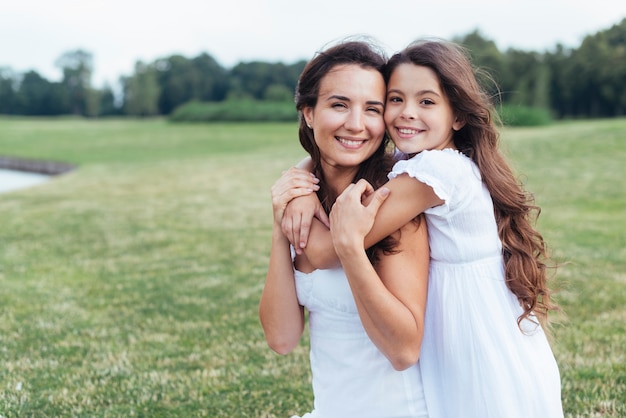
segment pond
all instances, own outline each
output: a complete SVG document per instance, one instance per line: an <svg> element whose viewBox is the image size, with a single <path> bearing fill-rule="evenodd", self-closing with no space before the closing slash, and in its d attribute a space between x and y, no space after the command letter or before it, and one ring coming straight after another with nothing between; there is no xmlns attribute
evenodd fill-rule
<svg viewBox="0 0 626 418"><path fill-rule="evenodd" d="M48 181L52 176L62 174L73 170L76 166L65 162L41 160L27 159L0 155L0 193L21 189L37 185Z"/></svg>
<svg viewBox="0 0 626 418"><path fill-rule="evenodd" d="M48 181L51 177L51 175L15 170L4 169L0 168L0 193L3 193L25 188L40 184Z"/></svg>

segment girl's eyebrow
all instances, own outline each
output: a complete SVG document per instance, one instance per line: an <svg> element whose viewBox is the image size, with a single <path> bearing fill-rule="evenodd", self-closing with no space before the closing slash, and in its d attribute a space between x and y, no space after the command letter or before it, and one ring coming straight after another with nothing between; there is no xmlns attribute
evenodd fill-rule
<svg viewBox="0 0 626 418"><path fill-rule="evenodd" d="M433 90L428 89L417 91L415 95L418 96L428 94L432 94L440 97L440 94L437 92ZM390 93L395 93L400 94L404 93L401 90L397 89L391 89L387 91L388 95Z"/></svg>

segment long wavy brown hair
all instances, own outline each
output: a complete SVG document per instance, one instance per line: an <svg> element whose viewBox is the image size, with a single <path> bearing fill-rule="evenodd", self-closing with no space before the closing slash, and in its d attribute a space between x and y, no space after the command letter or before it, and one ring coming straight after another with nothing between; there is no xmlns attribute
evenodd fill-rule
<svg viewBox="0 0 626 418"><path fill-rule="evenodd" d="M523 319L535 316L543 326L547 326L548 312L559 308L551 299L551 292L547 284L547 270L549 259L546 242L534 226L541 210L535 204L533 195L526 191L514 174L499 148L499 120L491 99L480 86L477 77L479 73L484 76L489 75L473 67L466 51L459 45L441 40L428 39L415 42L389 60L385 73L387 83L391 74L398 65L408 63L430 68L437 74L441 88L451 104L456 117L465 122L464 126L454 134L454 142L457 149L473 160L479 169L483 181L491 195L500 238L502 242L505 267L505 277L508 288L515 294L524 310L518 321L520 327Z"/></svg>
<svg viewBox="0 0 626 418"><path fill-rule="evenodd" d="M320 152L315 140L313 130L307 126L302 113L303 109L308 107L313 108L317 103L321 81L331 70L340 65L356 65L366 69L373 69L379 72L382 78L387 59L381 48L376 47L372 40L361 38L357 40L345 40L317 54L312 60L308 62L300 76L296 88L295 101L299 116L299 137L301 145L311 157L313 165L313 172L320 180L320 188L317 194L325 210L328 214L337 197L327 186L321 164ZM361 163L353 181L363 178L376 188L380 187L388 180L386 175L391 169L393 165L393 157L390 147L390 139L386 133L383 140L371 157ZM367 250L368 256L372 262L377 261L380 251L393 252L393 247L397 246L397 241L389 237Z"/></svg>

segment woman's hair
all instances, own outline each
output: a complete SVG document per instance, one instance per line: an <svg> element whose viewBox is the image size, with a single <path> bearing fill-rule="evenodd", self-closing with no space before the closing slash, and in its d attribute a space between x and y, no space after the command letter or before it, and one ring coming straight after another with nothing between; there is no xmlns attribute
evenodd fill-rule
<svg viewBox="0 0 626 418"><path fill-rule="evenodd" d="M390 59L385 71L385 79L387 83L395 68L400 64L407 63L430 68L437 74L441 88L448 99L458 120L466 122L464 126L454 133L453 139L457 149L473 160L479 169L483 181L492 197L498 230L503 246L506 284L517 297L525 311L518 319L518 323L534 314L542 325L547 325L548 311L559 309L551 300L551 293L547 285L546 269L548 257L546 244L542 236L533 226L541 210L535 205L533 196L519 183L499 148L498 118L490 99L478 84L475 71L467 54L459 45L441 40L423 40L413 43Z"/></svg>
<svg viewBox="0 0 626 418"><path fill-rule="evenodd" d="M313 130L307 126L303 116L303 109L316 107L322 79L334 68L341 65L356 65L365 69L372 69L379 72L382 80L386 59L385 54L370 41L361 39L357 40L346 40L317 53L315 57L307 63L299 78L295 95L295 102L299 115L299 137L301 145L311 157L313 165L313 172L320 180L319 198L327 214L337 198L326 185L324 174L321 167L320 152L315 140ZM386 174L390 171L393 165L393 157L390 151L390 138L385 134L381 144L371 157L361 163L353 181L364 178L375 188L382 186L387 180ZM379 250L390 251L397 242L387 239L382 243L376 246ZM377 259L377 250L367 252L373 262Z"/></svg>

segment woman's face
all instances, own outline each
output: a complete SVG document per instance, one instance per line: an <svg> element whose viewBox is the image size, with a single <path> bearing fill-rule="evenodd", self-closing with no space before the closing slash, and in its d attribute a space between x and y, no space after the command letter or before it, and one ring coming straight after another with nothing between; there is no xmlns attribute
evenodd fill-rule
<svg viewBox="0 0 626 418"><path fill-rule="evenodd" d="M316 107L303 109L303 114L307 123L313 130L315 141L320 151L322 169L326 172L330 169L356 168L374 153L381 143L385 130L383 116L386 88L382 75L374 69L366 69L354 64L336 65L321 81Z"/></svg>

